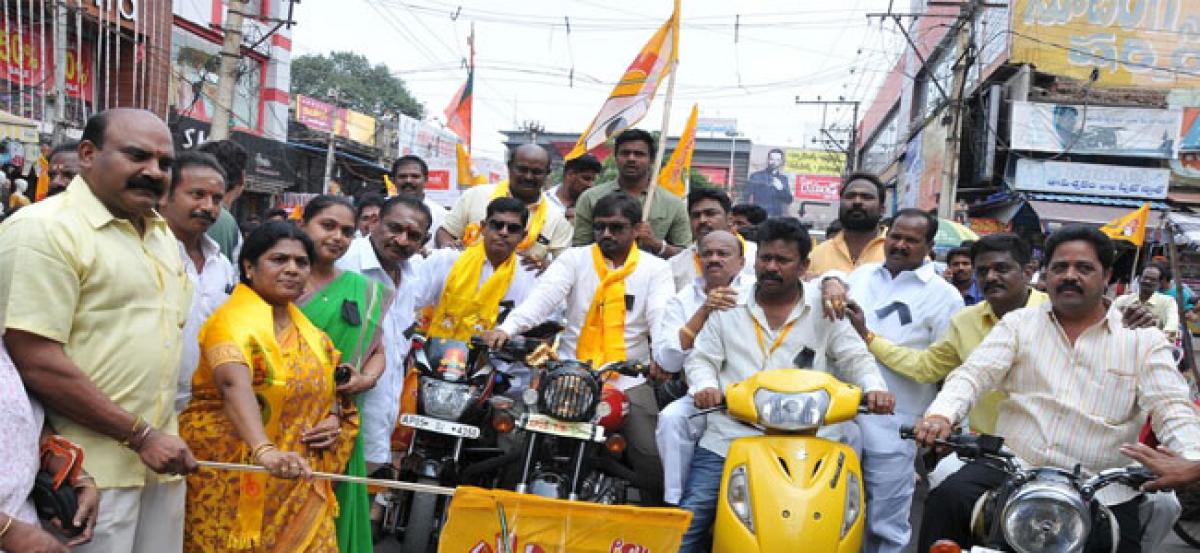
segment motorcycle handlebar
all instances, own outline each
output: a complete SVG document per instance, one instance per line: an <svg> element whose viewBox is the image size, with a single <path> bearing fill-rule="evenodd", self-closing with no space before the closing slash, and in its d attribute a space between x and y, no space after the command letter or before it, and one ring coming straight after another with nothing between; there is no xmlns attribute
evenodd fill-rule
<svg viewBox="0 0 1200 553"><path fill-rule="evenodd" d="M1003 449L1003 438L984 434L978 435L955 433L942 440L936 440L937 445L946 447L953 451L961 457L970 458L986 456L1008 459L1012 458L1013 454ZM900 438L908 440L916 440L915 429L912 425L902 425L899 430Z"/></svg>

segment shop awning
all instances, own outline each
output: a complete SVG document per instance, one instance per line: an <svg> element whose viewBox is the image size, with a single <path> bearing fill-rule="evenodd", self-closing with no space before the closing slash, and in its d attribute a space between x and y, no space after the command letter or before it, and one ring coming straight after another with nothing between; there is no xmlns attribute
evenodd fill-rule
<svg viewBox="0 0 1200 553"><path fill-rule="evenodd" d="M1078 223L1102 225L1127 214L1141 206L1142 202L1130 200L1129 205L1107 205L1099 203L1080 203L1056 201L1041 199L1031 199L1028 203L1043 223L1051 222L1063 224ZM1151 202L1151 211L1148 223L1148 228L1157 228L1161 220L1163 212L1169 209L1167 205L1160 202Z"/></svg>
<svg viewBox="0 0 1200 553"><path fill-rule="evenodd" d="M1178 204L1191 205L1195 206L1200 204L1200 190L1170 190L1167 195L1167 199Z"/></svg>
<svg viewBox="0 0 1200 553"><path fill-rule="evenodd" d="M1175 239L1178 244L1194 247L1200 246L1200 216L1185 214L1176 212L1169 214L1168 219L1175 230Z"/></svg>

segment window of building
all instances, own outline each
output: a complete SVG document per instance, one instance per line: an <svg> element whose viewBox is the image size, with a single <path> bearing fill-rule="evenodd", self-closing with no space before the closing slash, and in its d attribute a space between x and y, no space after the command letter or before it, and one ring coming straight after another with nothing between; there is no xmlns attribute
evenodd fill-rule
<svg viewBox="0 0 1200 553"><path fill-rule="evenodd" d="M220 60L220 45L193 34L179 27L174 27L172 33L171 58L172 67L171 86L171 103L181 115L204 121L210 121L215 112ZM261 131L259 116L263 63L251 57L243 57L240 63L240 74L235 89L232 111L234 127Z"/></svg>
<svg viewBox="0 0 1200 553"><path fill-rule="evenodd" d="M862 170L874 173L882 173L895 158L898 153L900 130L900 125L897 107L891 110L869 140L863 150L861 165Z"/></svg>

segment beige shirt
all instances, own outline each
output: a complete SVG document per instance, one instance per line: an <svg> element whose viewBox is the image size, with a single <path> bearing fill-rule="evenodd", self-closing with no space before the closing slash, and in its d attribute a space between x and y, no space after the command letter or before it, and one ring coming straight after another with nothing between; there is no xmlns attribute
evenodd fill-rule
<svg viewBox="0 0 1200 553"><path fill-rule="evenodd" d="M1180 326L1177 304L1173 297L1156 292L1144 303L1140 301L1139 294L1135 292L1120 296L1113 301L1112 309L1122 311L1133 304L1143 304L1157 318L1157 327L1166 332L1179 332Z"/></svg>
<svg viewBox="0 0 1200 553"><path fill-rule="evenodd" d="M1072 346L1048 303L1020 309L1005 316L959 368L949 375L941 392L927 410L928 415L942 415L957 423L982 393L995 389L1009 396L1000 403L996 431L1019 458L1030 466L1072 469L1078 462L1088 474L1131 464L1118 450L1123 443L1135 443L1149 412L1156 433L1166 446L1192 459L1200 459L1200 419L1189 397L1188 386L1176 368L1163 333L1156 329L1123 329L1120 311L1110 309L1106 318L1083 332ZM1136 495L1132 488L1112 486L1101 491L1098 497L1108 505L1123 503Z"/></svg>
<svg viewBox="0 0 1200 553"><path fill-rule="evenodd" d="M487 207L491 202L496 185L477 185L461 195L440 226L456 238L461 238L467 226L472 223L480 223L485 219ZM530 249L534 255L543 255L548 252L551 257L557 257L562 251L571 246L573 227L565 218L562 210L551 204L546 214L546 220L536 243ZM530 206L530 216L532 221L534 206ZM547 201L545 192L543 192L541 202Z"/></svg>
<svg viewBox="0 0 1200 553"><path fill-rule="evenodd" d="M698 269L697 245L693 244L668 260L671 269L676 291L680 292L691 287L695 280L703 276ZM757 246L754 242L746 241L743 254L744 264L740 274L752 279L756 276L754 266L757 253Z"/></svg>
<svg viewBox="0 0 1200 553"><path fill-rule="evenodd" d="M181 355L181 332L189 312L192 290L175 240L164 219L157 215L146 219L146 232L141 236L129 221L115 218L98 200L82 177L76 177L63 193L20 211L0 226L0 313L4 313L3 329L29 332L64 344L65 353L100 390L122 408L145 419L152 427L177 435L177 419L174 406ZM54 403L45 404L49 421L59 433L85 448L85 469L94 476L100 488L141 487L153 474L134 453L113 440L56 413ZM178 478L161 475L160 480Z"/></svg>

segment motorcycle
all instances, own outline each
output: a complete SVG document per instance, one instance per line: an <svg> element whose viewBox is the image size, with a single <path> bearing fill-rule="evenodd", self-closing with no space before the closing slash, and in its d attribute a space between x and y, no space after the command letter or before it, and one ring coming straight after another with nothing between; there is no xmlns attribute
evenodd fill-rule
<svg viewBox="0 0 1200 553"><path fill-rule="evenodd" d="M637 474L619 460L627 444L618 432L628 412L628 401L623 392L604 383L610 375L640 376L647 370L643 365L630 362L610 363L597 370L582 362L551 360L535 371L530 386L522 395L524 408L515 413L514 426L524 433L524 442L518 451L520 471L513 489L519 493L530 493L551 498L588 501L606 504L622 504L627 502L630 485L639 481Z"/></svg>
<svg viewBox="0 0 1200 553"><path fill-rule="evenodd" d="M413 333L408 365L416 390L415 408L401 414L399 422L407 447L399 463L399 478L425 484L446 486L471 485L495 487L501 466L494 461L504 454L495 444L495 433L511 430L511 422L495 416L496 412L506 412L514 402L505 396L514 379L497 369L497 360L518 368L528 354L547 343L549 338L537 334L555 334L554 328L543 326L511 341L499 351L491 352L477 337L468 342L438 338L430 339L419 333ZM398 534L403 527L403 551L426 552L435 539L444 520L449 499L426 493L390 493L386 497L381 531Z"/></svg>
<svg viewBox="0 0 1200 553"><path fill-rule="evenodd" d="M972 516L972 531L975 541L984 545L973 548L972 552L1015 552L1019 553L1050 552L1075 553L1083 551L1085 546L1116 552L1119 540L1119 528L1112 512L1094 496L1108 485L1120 483L1136 488L1153 479L1154 474L1141 466L1107 470L1089 478L1085 477L1078 466L1072 471L1052 467L1025 469L1016 460L1012 453L1003 448L1003 438L987 435L956 434L937 442L956 454L967 463L985 463L1007 474L1006 481L999 487L983 495L976 503ZM900 429L901 438L915 439L913 427L905 426Z"/></svg>
<svg viewBox="0 0 1200 553"><path fill-rule="evenodd" d="M725 410L734 420L765 430L765 435L740 438L732 442L724 466L718 499L712 552L716 553L788 551L796 548L798 536L803 538L805 551L854 552L861 550L865 525L863 480L858 456L849 445L816 436L820 427L854 419L860 411L864 395L859 388L842 382L825 372L788 368L760 372L725 389Z"/></svg>

